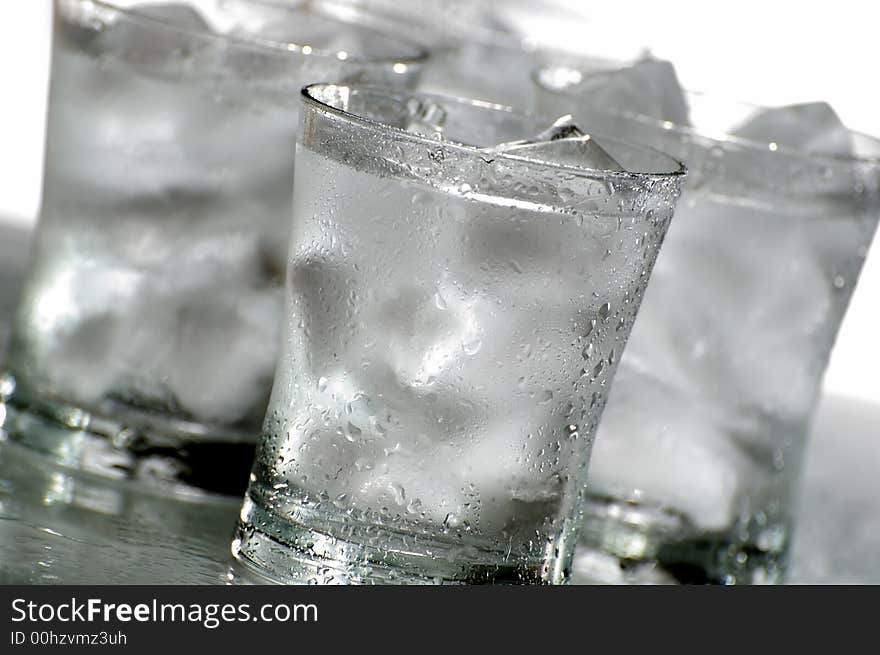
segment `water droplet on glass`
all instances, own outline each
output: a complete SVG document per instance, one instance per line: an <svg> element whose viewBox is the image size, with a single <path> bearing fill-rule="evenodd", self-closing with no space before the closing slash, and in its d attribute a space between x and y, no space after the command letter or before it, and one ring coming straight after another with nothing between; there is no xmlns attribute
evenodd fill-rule
<svg viewBox="0 0 880 655"><path fill-rule="evenodd" d="M385 427L375 416L371 416L370 421L373 431L381 437L386 435L387 431Z"/></svg>
<svg viewBox="0 0 880 655"><path fill-rule="evenodd" d="M361 472L364 471L372 470L373 466L372 461L364 457L362 457L355 460L354 465L357 471Z"/></svg>
<svg viewBox="0 0 880 655"><path fill-rule="evenodd" d="M405 505L406 499L406 494L405 490L403 486L397 483L390 483L388 486L392 493L394 498L395 503L401 506Z"/></svg>
<svg viewBox="0 0 880 655"><path fill-rule="evenodd" d="M466 354L470 355L474 355L480 350L482 343L480 339L475 339L463 343L462 346Z"/></svg>
<svg viewBox="0 0 880 655"><path fill-rule="evenodd" d="M317 387L317 388L319 392L323 392L327 389L328 381L326 377L321 376L318 380Z"/></svg>
<svg viewBox="0 0 880 655"><path fill-rule="evenodd" d="M784 470L784 456L782 450L776 450L773 454L773 466L775 470L780 471Z"/></svg>
<svg viewBox="0 0 880 655"><path fill-rule="evenodd" d="M351 442L356 442L360 438L362 434L362 430L356 425L351 422L348 422L344 433L347 440Z"/></svg>

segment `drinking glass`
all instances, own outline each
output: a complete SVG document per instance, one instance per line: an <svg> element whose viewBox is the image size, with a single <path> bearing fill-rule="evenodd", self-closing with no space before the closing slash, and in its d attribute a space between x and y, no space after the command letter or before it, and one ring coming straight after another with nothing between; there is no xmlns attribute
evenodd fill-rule
<svg viewBox="0 0 880 655"><path fill-rule="evenodd" d="M242 494L268 400L278 345L300 87L309 80L344 79L413 85L426 57L422 50L383 33L334 20L313 9L295 10L254 1L204 0L163 5L122 0L56 0L44 191L32 263L17 315L6 372L0 379L0 399L5 409L1 427L12 437L75 467L174 487Z"/></svg>
<svg viewBox="0 0 880 655"><path fill-rule="evenodd" d="M682 198L627 347L594 450L578 566L580 580L616 582L772 583L784 580L805 448L824 370L880 216L880 143L846 129L827 104L815 103L779 108L760 107L689 93L674 101L675 88L632 84L632 71L602 76L553 66L536 72L540 108L549 112L572 112L576 122L665 151L689 167ZM628 109L636 104L651 114Z"/></svg>
<svg viewBox="0 0 880 655"><path fill-rule="evenodd" d="M238 559L275 581L306 583L559 583L567 580L590 446L612 377L673 209L683 172L679 163L655 151L546 124L496 105L369 86L324 84L305 88L297 156L291 249L288 260L283 347L260 447L232 549Z"/></svg>

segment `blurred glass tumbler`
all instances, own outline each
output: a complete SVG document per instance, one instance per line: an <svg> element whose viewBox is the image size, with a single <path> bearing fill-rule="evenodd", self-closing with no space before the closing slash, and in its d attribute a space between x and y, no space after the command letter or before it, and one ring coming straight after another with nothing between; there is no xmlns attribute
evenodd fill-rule
<svg viewBox="0 0 880 655"><path fill-rule="evenodd" d="M13 438L50 453L66 463L108 474L237 494L243 492L269 394L277 354L300 88L309 80L344 79L413 86L425 56L419 49L384 35L309 13L236 0L158 5L124 1L57 0L56 5L43 202L32 266L17 316L7 373L0 380L0 399L5 405L3 429Z"/></svg>
<svg viewBox="0 0 880 655"><path fill-rule="evenodd" d="M564 24L571 31L573 23L580 23L585 31L590 26L576 11L537 0L529 0L524 8L508 2L477 2L466 0L327 0L327 11L364 22L379 21L386 24L396 24L401 33L412 35L421 43L427 44L431 51L431 57L420 78L419 89L428 92L483 100L530 110L526 104L531 98L531 71L539 64L558 64L564 62L571 66L600 69L610 66L609 60L560 49L574 44L555 39L551 42L540 42L520 32L508 13L521 16L527 13L531 27L536 19L540 19L542 26ZM625 51L626 59L632 59L632 52Z"/></svg>
<svg viewBox="0 0 880 655"><path fill-rule="evenodd" d="M303 90L302 124L297 150L293 230L288 267L284 343L260 448L232 550L239 559L276 581L309 583L559 583L567 580L587 458L607 390L677 198L683 168L665 155L612 141L563 136L577 131L570 125L552 129L496 105L370 87L314 85Z"/></svg>
<svg viewBox="0 0 880 655"><path fill-rule="evenodd" d="M875 140L848 131L826 103L768 109L682 92L667 68L667 84L653 86L652 98L642 77L664 69L657 62L602 76L557 67L538 71L539 104L544 111L569 111L598 130L663 150L685 162L689 170L678 209L624 355L597 440L590 470L590 495L576 568L582 581L649 582L773 583L784 579L796 496L810 422L832 346L880 216L880 148Z"/></svg>

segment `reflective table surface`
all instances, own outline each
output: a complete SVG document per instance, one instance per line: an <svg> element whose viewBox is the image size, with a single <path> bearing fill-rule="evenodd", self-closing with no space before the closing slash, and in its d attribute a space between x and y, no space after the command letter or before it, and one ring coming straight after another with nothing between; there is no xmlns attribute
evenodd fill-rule
<svg viewBox="0 0 880 655"><path fill-rule="evenodd" d="M0 584L216 584L243 580L230 572L229 544L239 505L239 499L210 496L184 498L164 495L128 482L113 481L68 469L47 461L43 456L2 439L0 433ZM880 406L855 400L827 395L819 408L807 460L789 579L789 583L880 583ZM28 232L6 226L0 221L0 360L5 350L10 320L28 255Z"/></svg>

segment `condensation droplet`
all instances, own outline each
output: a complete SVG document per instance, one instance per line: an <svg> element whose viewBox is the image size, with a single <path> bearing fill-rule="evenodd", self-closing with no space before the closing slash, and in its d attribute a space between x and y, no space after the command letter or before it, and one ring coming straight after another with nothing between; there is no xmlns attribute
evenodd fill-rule
<svg viewBox="0 0 880 655"><path fill-rule="evenodd" d="M395 503L401 506L405 505L406 499L406 494L405 490L403 486L397 483L390 483L388 486L392 493L394 498Z"/></svg>
<svg viewBox="0 0 880 655"><path fill-rule="evenodd" d="M475 339L463 343L462 346L466 354L470 355L474 355L481 349L482 343L480 339Z"/></svg>
<svg viewBox="0 0 880 655"><path fill-rule="evenodd" d="M418 191L412 195L411 200L412 204L417 205L422 205L429 204L431 201L429 194L421 191Z"/></svg>
<svg viewBox="0 0 880 655"><path fill-rule="evenodd" d="M782 450L776 450L773 454L773 466L776 471L782 471L785 465L784 462L784 456Z"/></svg>
<svg viewBox="0 0 880 655"><path fill-rule="evenodd" d="M362 435L362 430L356 425L349 421L346 426L344 435L348 441L353 442L357 441Z"/></svg>

